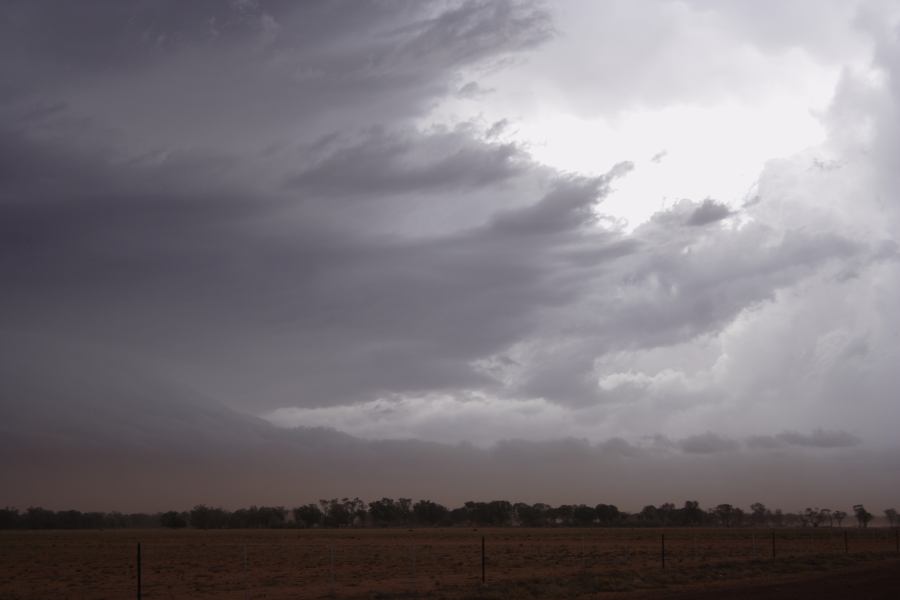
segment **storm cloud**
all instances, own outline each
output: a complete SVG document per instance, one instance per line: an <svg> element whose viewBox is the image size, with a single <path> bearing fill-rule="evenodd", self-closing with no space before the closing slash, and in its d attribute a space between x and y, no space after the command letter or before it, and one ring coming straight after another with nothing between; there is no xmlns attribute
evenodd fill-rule
<svg viewBox="0 0 900 600"><path fill-rule="evenodd" d="M419 495L447 501L498 496L534 501L589 502L600 494L625 506L703 495L721 502L885 502L899 490L877 475L900 469L891 423L897 423L898 246L895 160L900 147L896 113L900 41L886 23L900 18L879 3L786 3L778 19L749 3L657 2L594 5L509 2L196 2L7 3L0 26L0 431L7 462L0 476L0 504L70 503L85 508L168 508L195 503L301 502L331 495ZM752 199L697 197L661 204L646 221L626 225L609 206L620 186L646 175L640 158L609 147L616 159L591 172L549 166L517 131L535 105L545 102L585 118L686 104L762 100L755 79L777 88L805 69L831 72L836 82L821 119L826 141L789 156L774 156L755 177ZM162 491L148 496L111 488L122 474ZM859 497L848 496L828 469L835 464L854 481ZM807 471L808 488L791 489L791 468ZM775 477L771 498L750 497L768 476ZM83 475L89 492L57 494ZM612 476L624 484L614 492L598 483ZM737 62L711 60L711 47ZM663 490L663 475L680 482Z"/></svg>

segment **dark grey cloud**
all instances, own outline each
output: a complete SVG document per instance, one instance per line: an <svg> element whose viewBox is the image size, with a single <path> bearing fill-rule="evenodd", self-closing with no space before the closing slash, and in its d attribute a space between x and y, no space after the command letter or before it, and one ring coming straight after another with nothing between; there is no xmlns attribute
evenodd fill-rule
<svg viewBox="0 0 900 600"><path fill-rule="evenodd" d="M705 199L698 208L692 212L687 222L688 225L699 226L705 225L719 221L732 215L734 213L726 205L719 203L711 199Z"/></svg>
<svg viewBox="0 0 900 600"><path fill-rule="evenodd" d="M61 6L53 2L12 1L6 5L4 24L5 66L24 75L27 61L37 82L45 83L46 69L54 76L105 75L157 63L198 48L229 52L252 43L270 53L274 49L298 50L298 64L309 67L297 75L312 75L319 83L349 81L360 76L373 81L376 76L408 76L425 64L441 63L452 69L497 53L498 48L513 49L541 43L552 33L548 15L531 2L460 2L443 6L439 3L398 0L382 3L329 2L316 0L300 4L280 1L220 2L203 0L184 6L178 2L121 2L102 0L87 7ZM361 55L362 49L370 51L368 58ZM502 28L506 36L495 35Z"/></svg>
<svg viewBox="0 0 900 600"><path fill-rule="evenodd" d="M728 439L711 432L707 432L680 440L678 445L682 451L692 454L710 454L737 450L739 447L738 443L733 440Z"/></svg>
<svg viewBox="0 0 900 600"><path fill-rule="evenodd" d="M559 181L540 201L528 207L499 214L493 220L492 229L501 235L508 234L512 237L518 235L533 235L561 233L576 231L596 218L592 210L597 200L609 193L609 182L633 169L630 163L624 162L617 165L606 175L597 178L570 177Z"/></svg>
<svg viewBox="0 0 900 600"><path fill-rule="evenodd" d="M484 144L464 131L438 133L424 138L412 132L405 136L376 131L354 144L336 148L301 172L290 177L287 186L304 198L308 196L320 198L339 197L345 200L352 197L373 198L393 194L429 194L435 191L454 191L460 193L497 183L519 174L529 161L525 152L514 144Z"/></svg>
<svg viewBox="0 0 900 600"><path fill-rule="evenodd" d="M88 9L59 9L50 3L20 3L12 7L2 36L9 48L0 67L11 93L0 109L10 123L54 106L62 107L51 121L30 126L31 134L54 137L57 143L91 153L104 149L120 157L163 157L182 150L238 156L247 177L275 170L282 174L296 164L295 147L335 132L349 133L387 123L405 122L421 115L458 84L463 71L477 71L537 45L551 34L548 16L530 2L470 2L445 4L401 1L384 3L320 2L300 3L197 3L186 9L171 3L96 3ZM505 30L503 37L484 34L490 28ZM266 151L265 160L249 156Z"/></svg>
<svg viewBox="0 0 900 600"><path fill-rule="evenodd" d="M259 384L293 371L300 376L284 386L303 391L276 395L278 402L341 402L357 397L362 390L429 388L482 381L464 366L454 340L471 348L492 347L527 325L527 310L505 314L477 302L453 316L454 297L478 290L492 277L514 289L529 269L505 269L508 258L466 273L478 251L449 252L453 242L394 239L369 234L339 217L356 209L352 200L366 193L372 212L390 222L404 207L391 207L387 196L414 195L417 203L437 188L453 194L492 186L521 173L522 152L509 144L484 144L465 131L421 135L407 129L366 134L351 147L315 146L325 158L281 151L281 161L308 162L288 196L244 179L247 160L233 144L219 151L201 147L171 148L171 131L160 137L161 151L129 157L130 141L106 134L99 121L106 113L73 122L62 107L20 121L13 105L3 131L4 178L3 269L11 285L4 322L13 330L54 329L62 335L141 347L150 355L206 362L209 348L237 340L260 355L260 375L234 388L237 398L251 398ZM167 76L171 85L182 82L173 61L180 57L246 51L252 56L197 75L238 79L265 61L285 59L262 82L252 102L244 104L239 90L207 108L225 130L244 127L235 112L273 111L273 106L260 106L259 93L279 95L285 75L291 83L283 110L300 94L303 102L289 107L302 124L336 108L329 87L355 110L360 101L369 109L380 90L403 97L392 110L414 112L419 103L452 82L454 70L534 45L549 34L546 15L528 4L467 2L440 11L420 3L400 3L387 7L316 4L249 8L195 5L185 17L190 24L203 15L204 26L188 27L160 6L168 21L134 8L123 30L123 12L97 5L94 38L122 37L121 54L142 58L147 35L166 47L159 54L117 71L119 57L108 63L67 26L66 17L41 5L16 7L14 35L39 28L49 34L41 56L54 56L64 45L87 45L71 57L76 67L129 95L142 85L129 70L145 67L144 79ZM130 135L152 136L141 121L166 129L194 112L189 89L164 118L154 106L115 104L109 119L115 123L119 109L138 111L139 122L125 124ZM248 47L259 31L244 21L267 15L283 24L274 46ZM498 312L472 336L453 335L459 321L474 323L488 316L483 310ZM429 352L441 337L447 338L448 351ZM233 34L224 26L211 33L206 25L235 22ZM404 377L395 368L418 356ZM45 299L67 297L66 307L55 307ZM332 121L353 137L353 124ZM483 249L491 243L482 235L473 241ZM349 86L358 86L367 96L358 99ZM385 113L368 114L370 127ZM502 26L505 36L486 35ZM449 311L445 325L434 318ZM279 109L266 116L276 123ZM299 339L319 339L309 347ZM58 24L42 28L44 18Z"/></svg>
<svg viewBox="0 0 900 600"><path fill-rule="evenodd" d="M748 438L747 443L750 448L784 448L790 446L817 448L842 448L855 446L861 443L860 438L846 431L816 429L807 435L796 431L786 431L770 436L755 436Z"/></svg>
<svg viewBox="0 0 900 600"><path fill-rule="evenodd" d="M229 159L172 155L162 163L109 164L106 159L75 156L32 143L19 160L40 169L45 178L23 178L16 189L17 201L4 204L3 269L9 285L4 322L11 329L54 329L64 335L140 347L156 360L177 361L216 371L210 394L225 394L235 403L258 407L329 405L365 400L382 394L470 388L543 397L553 402L582 404L600 398L591 377L591 360L611 350L674 343L711 331L832 259L857 253L855 245L839 238L790 235L764 252L745 253L769 235L762 228L708 234L679 228L685 217L703 208L686 201L630 236L598 227L594 211L626 164L597 179L557 174L531 163L521 150L478 139L468 130L419 134L407 131L388 153L384 135L368 136L351 150L375 162L348 159L343 150L327 153L328 177L319 162L299 187L299 198L264 195L231 176ZM424 217L399 230L365 231L379 221L394 225L412 210L439 211L442 201L452 208L458 194L495 203L470 208L457 228L423 236ZM511 347L543 337L558 340L527 361L528 370L512 386L476 368L476 361L505 356ZM676 253L701 241L706 243L698 251ZM67 297L65 307L54 307L49 299ZM243 364L244 370L220 369L226 364ZM82 191L74 200L66 192L74 188Z"/></svg>

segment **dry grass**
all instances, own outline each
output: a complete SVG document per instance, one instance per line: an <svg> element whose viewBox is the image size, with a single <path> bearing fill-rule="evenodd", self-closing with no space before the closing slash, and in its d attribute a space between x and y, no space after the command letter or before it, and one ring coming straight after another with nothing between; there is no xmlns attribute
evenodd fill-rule
<svg viewBox="0 0 900 600"><path fill-rule="evenodd" d="M196 598L380 598L417 597L448 598L573 598L673 588L694 583L748 580L837 568L894 554L894 535L886 531L850 532L850 555L845 554L842 533L837 530L777 531L777 559L771 559L771 538L768 531L708 529L480 529L451 529L380 530L142 531L0 532L0 599L63 598L91 599L136 597L136 542L141 541L144 599ZM487 539L487 585L481 585L481 535ZM661 569L660 534L666 535L666 569Z"/></svg>

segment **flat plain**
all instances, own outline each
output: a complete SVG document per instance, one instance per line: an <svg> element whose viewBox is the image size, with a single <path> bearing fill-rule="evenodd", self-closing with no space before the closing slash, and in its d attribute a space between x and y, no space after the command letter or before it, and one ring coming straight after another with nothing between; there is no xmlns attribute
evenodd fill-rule
<svg viewBox="0 0 900 600"><path fill-rule="evenodd" d="M900 561L895 530L845 530L836 528L780 529L773 532L765 529L483 528L416 529L409 529L8 531L0 532L0 600L57 598L108 599L137 598L137 544L141 544L141 590L143 599L352 598L618 598L769 597L847 597L839 583L857 584L867 598L894 597L900 583ZM821 591L804 596L801 592L819 585ZM482 538L484 542L484 583L482 579Z"/></svg>

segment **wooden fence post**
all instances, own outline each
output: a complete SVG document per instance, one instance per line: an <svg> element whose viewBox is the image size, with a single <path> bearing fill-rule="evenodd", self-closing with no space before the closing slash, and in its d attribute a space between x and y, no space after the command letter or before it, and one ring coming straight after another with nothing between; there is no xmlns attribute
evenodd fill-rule
<svg viewBox="0 0 900 600"><path fill-rule="evenodd" d="M486 570L485 547L485 536L482 536L481 541L481 579L483 585L486 580Z"/></svg>
<svg viewBox="0 0 900 600"><path fill-rule="evenodd" d="M142 565L141 544L140 542L137 543L136 562L136 594L137 600L141 600L142 596Z"/></svg>
<svg viewBox="0 0 900 600"><path fill-rule="evenodd" d="M331 594L334 595L336 590L335 589L335 550L333 544L330 547L330 574Z"/></svg>
<svg viewBox="0 0 900 600"><path fill-rule="evenodd" d="M414 543L411 547L411 565L412 583L413 595L417 596L416 566L416 546Z"/></svg>
<svg viewBox="0 0 900 600"><path fill-rule="evenodd" d="M249 586L249 577L248 562L247 547L245 543L243 546L243 569L244 573L245 595L245 600L249 600L250 595Z"/></svg>
<svg viewBox="0 0 900 600"><path fill-rule="evenodd" d="M661 565L662 569L665 569L666 558L665 545L665 534L661 534Z"/></svg>

